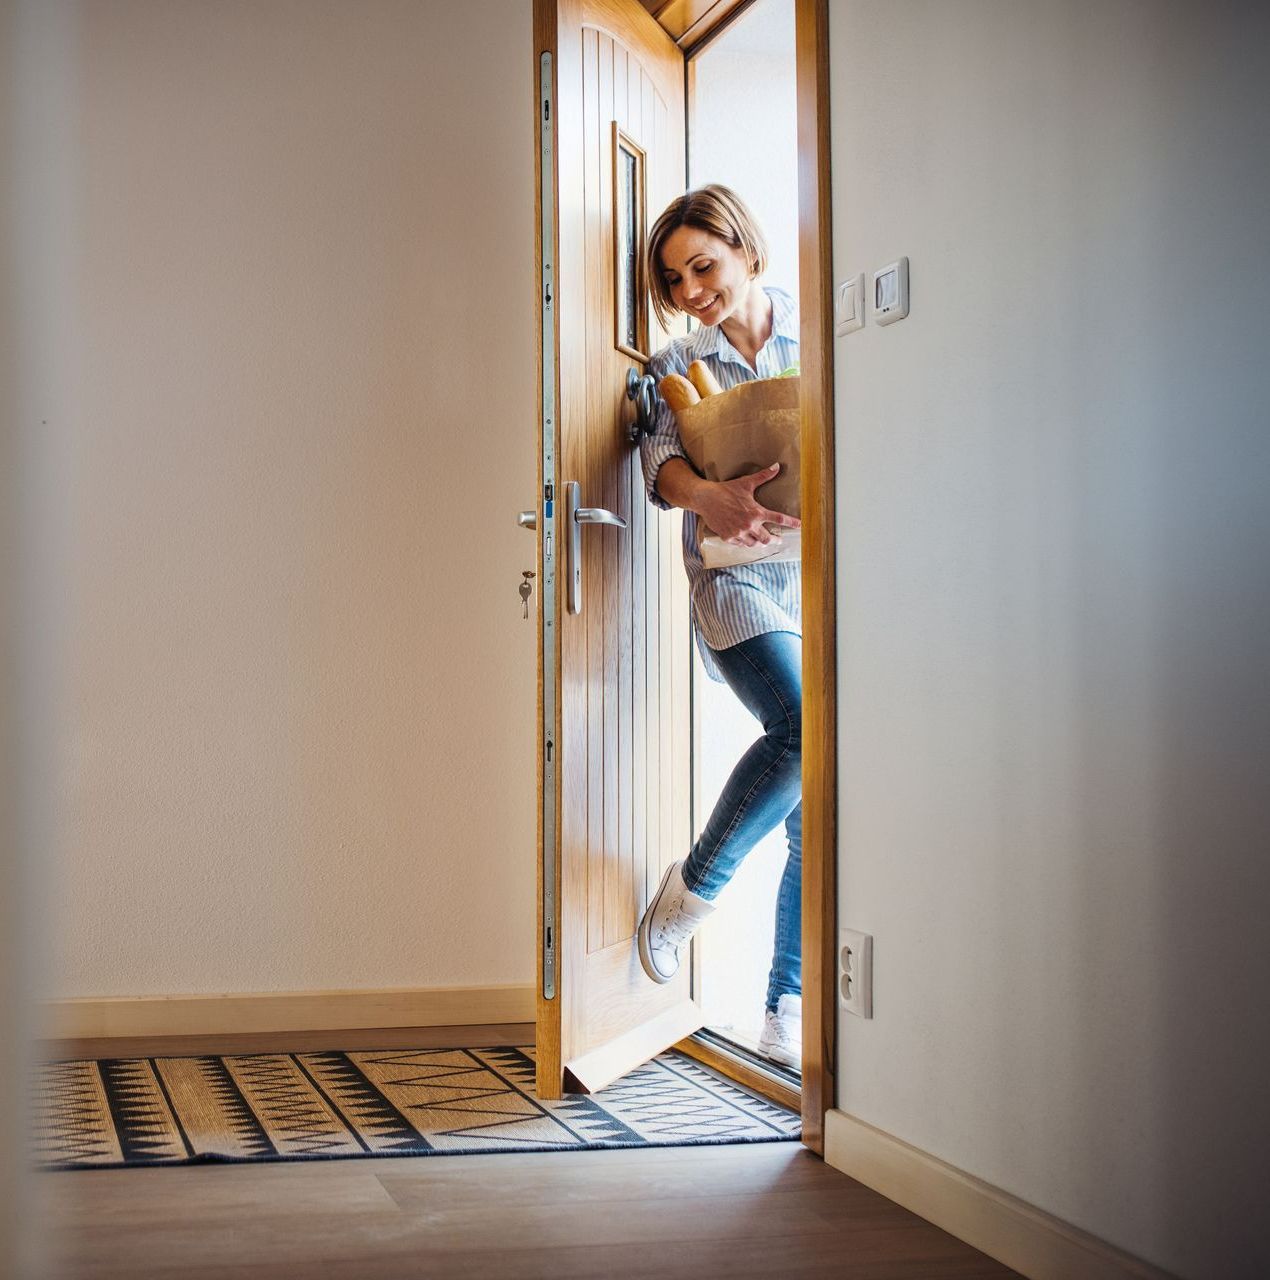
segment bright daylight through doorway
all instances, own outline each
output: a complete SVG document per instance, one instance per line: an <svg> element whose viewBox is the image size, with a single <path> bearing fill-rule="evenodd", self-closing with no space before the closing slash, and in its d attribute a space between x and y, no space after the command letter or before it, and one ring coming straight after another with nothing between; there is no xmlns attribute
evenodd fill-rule
<svg viewBox="0 0 1270 1280"><path fill-rule="evenodd" d="M793 0L760 0L697 57L689 110L689 186L718 182L735 189L753 210L769 241L770 265L762 281L798 296L798 195L796 105L795 20ZM701 992L708 1036L750 1055L756 1050L763 1025L765 996L772 953L776 896L787 853L784 823L780 823L743 861L700 934ZM694 831L701 832L733 766L762 729L727 685L710 680L694 651L694 714L693 719ZM754 1059L789 1083L797 1083L798 1073Z"/></svg>

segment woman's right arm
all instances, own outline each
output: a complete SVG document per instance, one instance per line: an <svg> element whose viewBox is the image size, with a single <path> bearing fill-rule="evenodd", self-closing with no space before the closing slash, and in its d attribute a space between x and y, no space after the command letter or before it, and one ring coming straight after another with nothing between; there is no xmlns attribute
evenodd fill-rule
<svg viewBox="0 0 1270 1280"><path fill-rule="evenodd" d="M655 479L656 489L670 505L696 511L699 499L711 483L699 476L685 458L672 457L663 463Z"/></svg>
<svg viewBox="0 0 1270 1280"><path fill-rule="evenodd" d="M641 440L641 455L648 499L662 510L675 506L694 511L705 520L707 526L726 541L745 546L768 543L773 539L766 527L768 523L796 528L801 524L797 518L769 510L753 498L755 488L773 478L779 469L775 466L725 482L711 482L698 475L685 455L673 413L658 390L653 395L653 430ZM668 351L650 360L649 371L657 382L669 372L685 373L685 366Z"/></svg>
<svg viewBox="0 0 1270 1280"><path fill-rule="evenodd" d="M674 505L684 506L682 502L673 502L659 488L666 473L677 462L695 478L699 480L687 459L673 414L656 386L662 378L672 372L683 374L687 369L682 361L676 359L672 348L659 353L650 360L647 370L653 379L654 386L652 398L652 428L640 441L641 459L644 473L646 494L650 502L664 511Z"/></svg>
<svg viewBox="0 0 1270 1280"><path fill-rule="evenodd" d="M766 508L754 498L754 490L779 474L779 464L774 464L757 472L721 482L705 481L680 459L672 459L661 467L657 483L665 497L674 505L693 510L704 519L707 527L727 542L747 546L771 543L773 536L766 527L769 523L792 528L801 526L797 518Z"/></svg>

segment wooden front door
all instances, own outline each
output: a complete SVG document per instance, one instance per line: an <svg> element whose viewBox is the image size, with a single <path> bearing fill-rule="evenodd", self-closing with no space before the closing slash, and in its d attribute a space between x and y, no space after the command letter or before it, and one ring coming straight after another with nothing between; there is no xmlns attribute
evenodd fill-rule
<svg viewBox="0 0 1270 1280"><path fill-rule="evenodd" d="M646 977L637 955L636 925L668 862L687 854L690 837L690 644L687 591L680 550L681 514L654 509L646 497L626 378L669 339L651 316L638 252L652 219L685 187L684 64L680 51L636 0L536 0L535 11L540 220L539 261L543 410L540 416L539 568L540 634L540 782L538 1092L544 1098L603 1086L703 1025L687 963L673 982L660 986ZM577 523L577 506L610 513L622 523Z"/></svg>

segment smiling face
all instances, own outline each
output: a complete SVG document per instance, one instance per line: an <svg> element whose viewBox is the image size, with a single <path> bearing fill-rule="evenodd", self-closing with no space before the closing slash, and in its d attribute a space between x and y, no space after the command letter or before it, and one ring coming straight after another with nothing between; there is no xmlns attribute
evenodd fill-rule
<svg viewBox="0 0 1270 1280"><path fill-rule="evenodd" d="M753 278L745 253L718 237L697 227L681 225L666 237L660 255L663 276L675 305L705 325L718 325L732 315L747 301Z"/></svg>

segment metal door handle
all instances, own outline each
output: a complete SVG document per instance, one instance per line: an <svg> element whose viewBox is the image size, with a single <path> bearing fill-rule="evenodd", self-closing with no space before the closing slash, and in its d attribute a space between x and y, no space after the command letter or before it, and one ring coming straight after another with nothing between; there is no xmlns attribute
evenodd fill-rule
<svg viewBox="0 0 1270 1280"><path fill-rule="evenodd" d="M518 513L517 522L519 527L530 529L536 529L536 524L537 514L536 510L526 510Z"/></svg>
<svg viewBox="0 0 1270 1280"><path fill-rule="evenodd" d="M627 527L626 519L602 508L578 508L574 514L575 521L580 524L608 524L623 528Z"/></svg>
<svg viewBox="0 0 1270 1280"><path fill-rule="evenodd" d="M567 555L567 607L570 614L579 614L582 609L582 555L581 540L582 526L588 524L605 524L623 528L628 527L625 519L603 508L585 508L580 506L580 482L570 480L565 486L566 551Z"/></svg>

